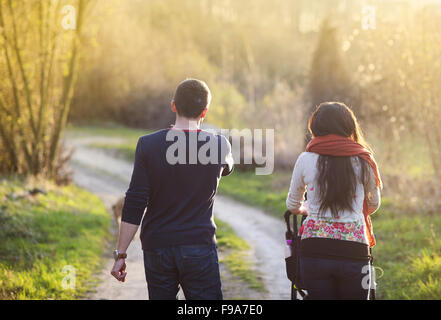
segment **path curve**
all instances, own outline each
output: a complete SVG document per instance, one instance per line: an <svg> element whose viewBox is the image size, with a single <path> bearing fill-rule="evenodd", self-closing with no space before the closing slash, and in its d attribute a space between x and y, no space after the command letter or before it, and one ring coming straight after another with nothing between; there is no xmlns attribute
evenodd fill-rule
<svg viewBox="0 0 441 320"><path fill-rule="evenodd" d="M251 257L263 279L267 293L264 299L290 299L290 283L286 276L283 252L285 227L281 219L277 219L256 208L238 202L226 197L217 195L214 206L215 216L228 223L239 236L249 243L251 250ZM73 181L78 185L96 194L105 204L109 208L124 194L127 189L134 165L122 159L115 158L103 151L87 146L93 143L114 143L122 140L116 138L102 137L67 137L66 146L74 148L71 165L74 172ZM130 245L128 252L128 276L125 283L120 283L111 277L109 272L113 263L109 250L104 270L99 275L101 281L95 292L91 295L90 299L123 299L130 300L147 299L147 293L141 246L139 238Z"/></svg>

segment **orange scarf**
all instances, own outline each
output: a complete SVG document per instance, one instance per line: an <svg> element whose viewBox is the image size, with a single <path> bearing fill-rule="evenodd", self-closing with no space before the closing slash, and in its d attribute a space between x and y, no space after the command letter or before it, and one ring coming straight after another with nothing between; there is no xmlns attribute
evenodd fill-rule
<svg viewBox="0 0 441 320"><path fill-rule="evenodd" d="M376 182L378 187L382 188L382 183L377 164L370 151L350 138L332 134L324 136L320 136L313 138L306 148L306 152L312 152L324 155L344 157L349 156L358 156L369 163L373 170L376 178ZM368 205L366 197L363 203L363 213L365 217L369 246L372 247L376 244L371 219L368 213Z"/></svg>

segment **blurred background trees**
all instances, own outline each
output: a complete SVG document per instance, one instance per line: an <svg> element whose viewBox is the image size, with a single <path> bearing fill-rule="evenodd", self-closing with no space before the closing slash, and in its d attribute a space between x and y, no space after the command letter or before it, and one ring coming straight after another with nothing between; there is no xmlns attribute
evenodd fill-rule
<svg viewBox="0 0 441 320"><path fill-rule="evenodd" d="M348 71L342 55L342 45L338 37L336 27L331 25L329 20L325 19L320 29L316 47L313 55L309 77L309 81L307 95L305 99L309 106L306 113L307 117L314 111L319 104L326 101L337 101L342 102L351 107L358 114L360 102L356 85L352 82L351 75ZM304 120L307 122L308 118Z"/></svg>
<svg viewBox="0 0 441 320"><path fill-rule="evenodd" d="M107 1L99 6L89 38L88 55L84 55L71 116L73 121L108 120L138 127L161 128L174 122L169 107L170 99L177 84L187 76L205 79L213 91L214 100L206 121L219 127L275 128L276 168L291 168L297 155L304 149L306 121L317 104L329 100L343 101L354 109L379 159L388 193L388 185L393 186L392 193L399 198L417 202L421 193L431 194L432 207L438 207L440 195L437 187L440 176L440 106L438 96L440 92L440 32L435 24L441 16L441 1L385 1L331 0L327 1L249 0L236 1L220 0L158 0Z"/></svg>

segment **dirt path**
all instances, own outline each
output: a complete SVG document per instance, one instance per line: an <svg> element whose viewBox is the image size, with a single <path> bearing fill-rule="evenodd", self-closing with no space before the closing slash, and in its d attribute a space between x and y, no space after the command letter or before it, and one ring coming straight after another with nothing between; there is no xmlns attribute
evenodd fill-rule
<svg viewBox="0 0 441 320"><path fill-rule="evenodd" d="M222 196L217 196L214 207L214 211L216 216L230 225L238 235L248 242L251 247L252 253L251 257L258 271L262 274L265 286L268 292L260 297L266 299L289 299L290 289L290 284L286 277L283 253L284 233L284 227L281 221L266 214L262 211ZM132 164L120 159L114 158L105 152L88 147L92 143L112 143L120 141L119 139L103 137L67 137L67 146L75 148L71 166L74 171L73 179L76 184L98 195L109 209L126 191L132 171ZM100 284L92 295L90 299L147 299L147 293L140 240L136 239L131 245L128 251L128 275L127 280L123 285L110 277L109 272L113 262L110 252L104 269L100 275ZM242 298L256 298L255 294L251 294Z"/></svg>
<svg viewBox="0 0 441 320"><path fill-rule="evenodd" d="M217 195L215 200L214 211L217 217L227 223L233 228L237 235L249 243L259 271L263 275L265 286L268 292L266 299L290 299L290 283L286 276L283 246L285 239L285 227L282 222L258 209L238 202L226 197Z"/></svg>

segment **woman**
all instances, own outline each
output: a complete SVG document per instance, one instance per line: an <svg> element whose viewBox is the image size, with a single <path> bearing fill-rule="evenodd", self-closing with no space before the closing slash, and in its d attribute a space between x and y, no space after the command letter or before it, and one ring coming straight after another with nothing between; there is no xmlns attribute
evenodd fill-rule
<svg viewBox="0 0 441 320"><path fill-rule="evenodd" d="M308 299L368 299L369 291L367 277L369 278L369 248L375 245L370 216L380 207L380 190L382 185L377 166L369 147L363 138L359 125L352 111L342 103L328 102L320 105L310 118L308 126L313 138L304 153L299 156L295 166L286 203L289 210L294 214L308 215L300 230L301 244L300 273L308 294ZM307 192L307 205L302 205L305 192Z"/></svg>

